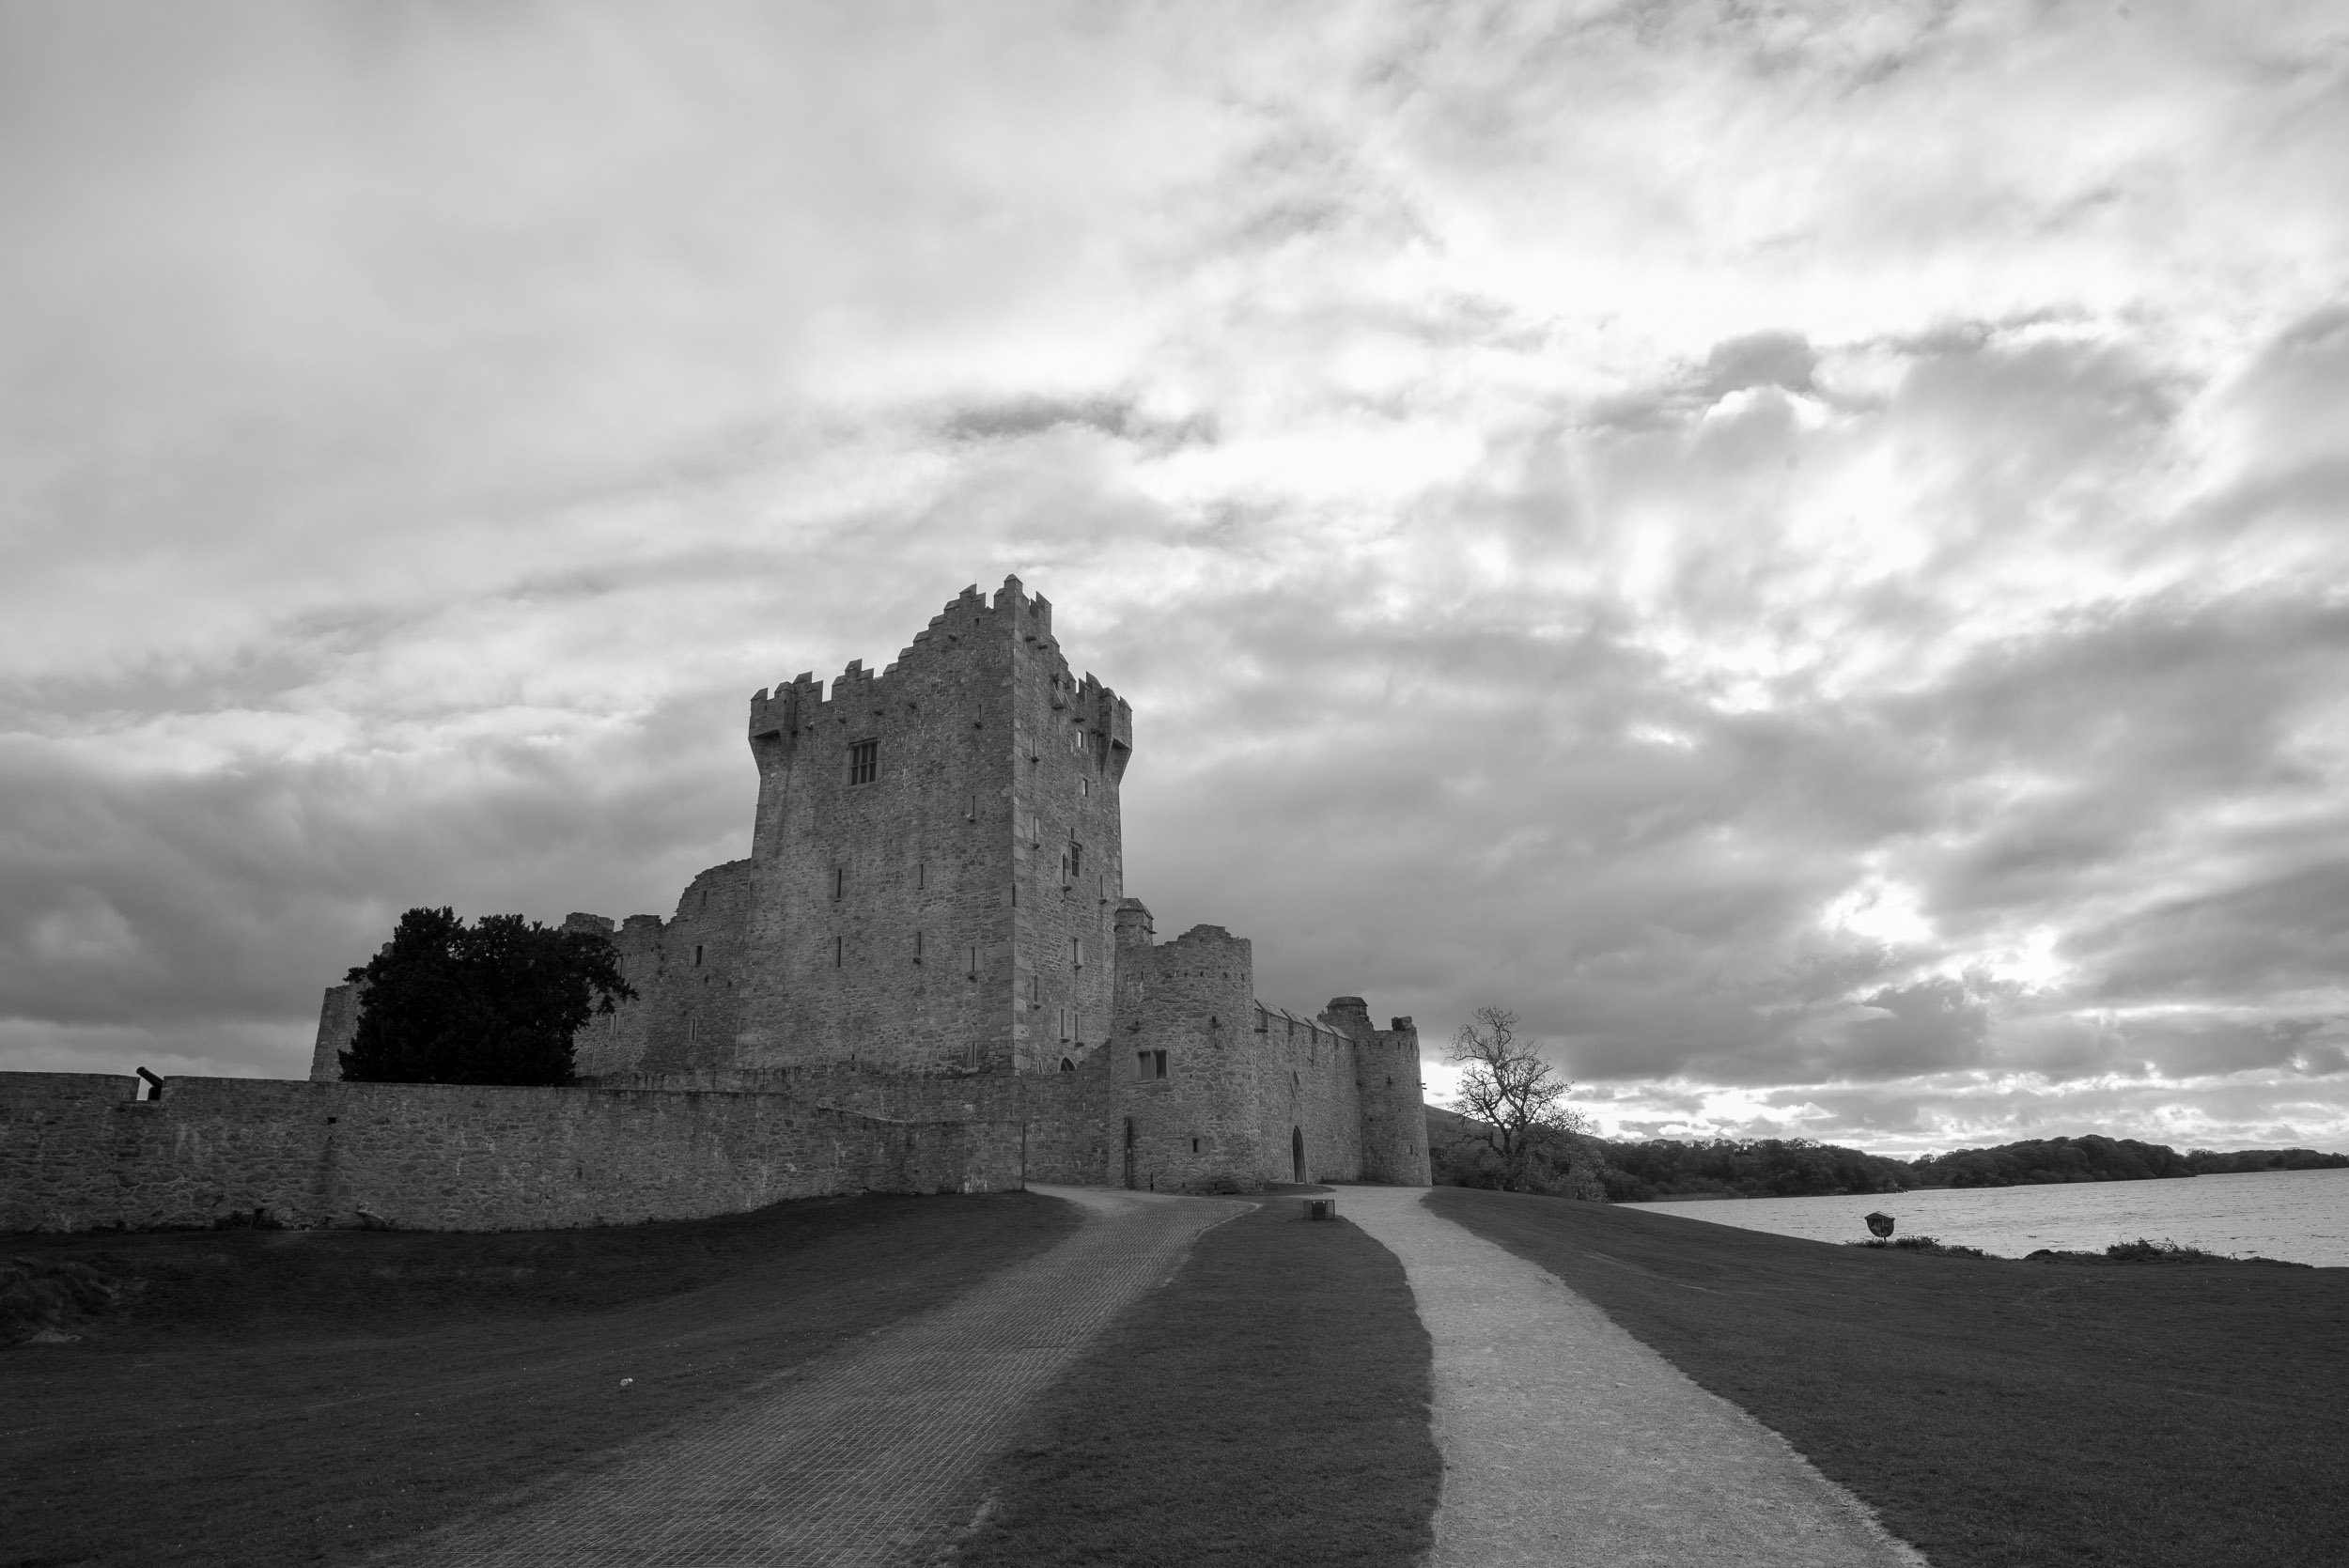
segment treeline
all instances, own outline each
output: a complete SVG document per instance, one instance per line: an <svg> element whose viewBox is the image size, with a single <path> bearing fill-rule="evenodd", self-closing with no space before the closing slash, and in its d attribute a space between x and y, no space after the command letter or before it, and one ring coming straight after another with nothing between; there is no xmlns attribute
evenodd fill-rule
<svg viewBox="0 0 2349 1568"><path fill-rule="evenodd" d="M1565 1136L1536 1172L1536 1187L1563 1195L1596 1197L1621 1202L1706 1196L1777 1197L1900 1192L1921 1187L1974 1188L2164 1178L2257 1172L2349 1167L2349 1156L2303 1149L2180 1153L2170 1146L2093 1136L2032 1141L1904 1160L1802 1139L1628 1141ZM1451 1112L1429 1111L1430 1145L1438 1183L1475 1187L1499 1185L1499 1167L1472 1142L1473 1126Z"/></svg>
<svg viewBox="0 0 2349 1568"><path fill-rule="evenodd" d="M1908 1162L1803 1139L1691 1141L1662 1140L1636 1142L1591 1140L1602 1163L1595 1173L1610 1200L1618 1202L1695 1196L1780 1197L1901 1191L1921 1184Z"/></svg>
<svg viewBox="0 0 2349 1568"><path fill-rule="evenodd" d="M2150 1179L2285 1170L2349 1168L2349 1156L2301 1149L2221 1152L2202 1150L2181 1153L2169 1146L2091 1136L2029 1141L1984 1149L1957 1150L1915 1159L1916 1185L1967 1188Z"/></svg>
<svg viewBox="0 0 2349 1568"><path fill-rule="evenodd" d="M1922 1186L1974 1188L2183 1177L2198 1174L2188 1158L2169 1146L2093 1136L2028 1141L1983 1149L1960 1149L1937 1156L1921 1157L1911 1164Z"/></svg>

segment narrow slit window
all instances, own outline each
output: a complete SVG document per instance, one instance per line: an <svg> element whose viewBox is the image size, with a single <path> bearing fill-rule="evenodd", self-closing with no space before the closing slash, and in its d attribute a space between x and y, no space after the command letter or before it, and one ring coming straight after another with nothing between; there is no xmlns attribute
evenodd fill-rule
<svg viewBox="0 0 2349 1568"><path fill-rule="evenodd" d="M695 967L700 967L704 961L704 944L694 944L692 962Z"/></svg>
<svg viewBox="0 0 2349 1568"><path fill-rule="evenodd" d="M977 979L979 965L979 949L975 944L967 948L967 958L966 970L970 978Z"/></svg>
<svg viewBox="0 0 2349 1568"><path fill-rule="evenodd" d="M1084 952L1082 939L1079 938L1071 938L1070 944L1072 968L1081 970L1084 966Z"/></svg>
<svg viewBox="0 0 2349 1568"><path fill-rule="evenodd" d="M845 896L845 867L835 866L832 874L832 897L836 900Z"/></svg>
<svg viewBox="0 0 2349 1568"><path fill-rule="evenodd" d="M853 785L875 782L878 774L878 739L867 739L852 743L849 749L849 784Z"/></svg>
<svg viewBox="0 0 2349 1568"><path fill-rule="evenodd" d="M913 960L917 965L923 961L924 952L924 934L918 927L913 934Z"/></svg>
<svg viewBox="0 0 2349 1568"><path fill-rule="evenodd" d="M834 947L834 965L835 969L843 967L844 953L844 938L835 935Z"/></svg>
<svg viewBox="0 0 2349 1568"><path fill-rule="evenodd" d="M926 862L917 862L917 890L926 889Z"/></svg>

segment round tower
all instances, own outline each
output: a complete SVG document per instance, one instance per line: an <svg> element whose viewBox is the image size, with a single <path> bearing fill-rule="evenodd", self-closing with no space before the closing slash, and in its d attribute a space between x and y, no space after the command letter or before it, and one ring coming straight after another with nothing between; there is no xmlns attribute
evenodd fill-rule
<svg viewBox="0 0 2349 1568"><path fill-rule="evenodd" d="M1419 1040L1410 1017L1393 1017L1388 1030L1372 1029L1366 1003L1359 997L1333 998L1323 1017L1354 1039L1361 1110L1361 1178L1366 1181L1406 1186L1431 1186Z"/></svg>

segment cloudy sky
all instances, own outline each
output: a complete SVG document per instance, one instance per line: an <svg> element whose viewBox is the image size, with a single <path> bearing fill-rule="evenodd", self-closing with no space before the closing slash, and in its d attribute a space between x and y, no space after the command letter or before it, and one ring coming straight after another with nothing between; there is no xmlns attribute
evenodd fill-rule
<svg viewBox="0 0 2349 1568"><path fill-rule="evenodd" d="M323 986L372 951L402 908L665 914L692 871L745 853L754 778L740 731L748 693L792 672L886 660L960 587L1014 573L1053 600L1064 647L1138 709L1126 825L1128 880L1169 933L1206 920L1255 938L1262 994L1300 1010L1356 990L1441 1041L1481 1002L1513 1006L1619 1134L1801 1134L1894 1153L2089 1130L2201 1146L2349 1145L2349 27L2337 4L86 4L0 8L0 1068L299 1075Z"/></svg>

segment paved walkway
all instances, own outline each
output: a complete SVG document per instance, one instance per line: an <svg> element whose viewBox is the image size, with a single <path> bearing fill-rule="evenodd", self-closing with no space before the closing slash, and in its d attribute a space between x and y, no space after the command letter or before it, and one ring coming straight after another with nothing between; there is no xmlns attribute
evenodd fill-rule
<svg viewBox="0 0 2349 1568"><path fill-rule="evenodd" d="M1339 1210L1400 1257L1434 1346L1434 1430L1446 1467L1429 1568L1509 1568L1517 1564L1758 1568L1921 1568L1923 1558L1885 1533L1855 1499L1825 1479L1772 1431L1696 1385L1546 1271L1424 1208L1422 1188L1340 1188Z"/></svg>
<svg viewBox="0 0 2349 1568"><path fill-rule="evenodd" d="M503 1511L461 1521L372 1560L414 1568L520 1565L826 1565L881 1564L953 1529L979 1468L1006 1436L1024 1405L1128 1302L1169 1278L1197 1234L1245 1210L1243 1203L1035 1186L1087 1210L1084 1227L1050 1251L990 1280L949 1305L778 1377L764 1395L712 1422L643 1442L613 1463L538 1491Z"/></svg>

